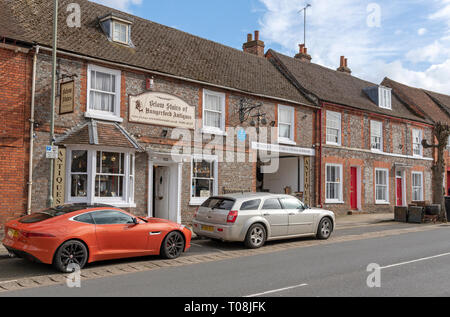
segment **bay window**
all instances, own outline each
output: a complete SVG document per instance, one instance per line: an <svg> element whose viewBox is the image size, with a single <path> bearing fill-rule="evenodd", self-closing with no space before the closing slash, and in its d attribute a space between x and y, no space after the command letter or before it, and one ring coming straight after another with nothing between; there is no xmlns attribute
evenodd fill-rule
<svg viewBox="0 0 450 317"><path fill-rule="evenodd" d="M110 204L119 207L134 207L134 153L110 149L104 151L93 149L82 149L77 147L75 148L68 148L68 165L71 168L67 170L69 182L65 200L69 203L101 203Z"/></svg>

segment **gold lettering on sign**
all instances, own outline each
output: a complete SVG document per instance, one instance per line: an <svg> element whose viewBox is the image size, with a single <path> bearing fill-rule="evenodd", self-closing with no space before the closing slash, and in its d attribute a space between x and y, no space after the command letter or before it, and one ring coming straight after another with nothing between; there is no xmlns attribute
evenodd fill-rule
<svg viewBox="0 0 450 317"><path fill-rule="evenodd" d="M66 171L66 149L60 147L58 151L58 158L54 162L54 181L53 194L54 206L64 205L65 201L65 183L66 179L65 175Z"/></svg>
<svg viewBox="0 0 450 317"><path fill-rule="evenodd" d="M71 82L61 83L60 88L60 108L59 115L63 114L72 113L74 110L74 81L69 81Z"/></svg>
<svg viewBox="0 0 450 317"><path fill-rule="evenodd" d="M310 200L310 161L311 161L310 157L304 157L304 203L308 204L306 205L311 205Z"/></svg>

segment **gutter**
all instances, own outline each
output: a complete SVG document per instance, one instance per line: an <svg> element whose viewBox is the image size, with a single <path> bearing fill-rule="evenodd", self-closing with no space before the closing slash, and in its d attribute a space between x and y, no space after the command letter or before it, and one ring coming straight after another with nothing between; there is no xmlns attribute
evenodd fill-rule
<svg viewBox="0 0 450 317"><path fill-rule="evenodd" d="M28 184L27 182L28 187L27 210L27 214L31 213L32 186L33 184L33 163L34 141L34 134L35 112L35 99L36 77L36 71L37 55L39 54L40 46L36 46L33 58L33 62L31 100L31 108L30 121L29 119L30 125L30 140L29 161Z"/></svg>
<svg viewBox="0 0 450 317"><path fill-rule="evenodd" d="M60 54L85 60L89 61L122 68L141 72L150 73L156 75L189 82L193 83L217 88L235 92L261 98L276 100L281 102L299 105L311 108L319 108L316 106L305 104L287 99L261 94L253 93L246 91L225 86L214 84L192 79L187 78L180 76L172 75L165 73L147 69L139 67L132 66L115 62L106 61L101 59L63 51L61 50L56 51ZM51 53L52 49L47 47L40 47L40 49Z"/></svg>

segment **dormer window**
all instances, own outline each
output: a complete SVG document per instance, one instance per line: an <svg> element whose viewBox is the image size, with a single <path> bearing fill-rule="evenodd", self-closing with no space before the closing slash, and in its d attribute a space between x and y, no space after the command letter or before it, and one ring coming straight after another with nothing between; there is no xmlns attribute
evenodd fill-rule
<svg viewBox="0 0 450 317"><path fill-rule="evenodd" d="M100 24L102 29L107 36L109 40L114 42L133 47L131 39L131 26L133 22L126 17L120 16L116 14L110 14L100 19Z"/></svg>
<svg viewBox="0 0 450 317"><path fill-rule="evenodd" d="M387 109L391 110L392 108L392 91L391 89L386 87L380 86L379 89L379 95L378 93L379 101L379 107L385 109Z"/></svg>
<svg viewBox="0 0 450 317"><path fill-rule="evenodd" d="M112 28L112 33L113 31L112 37L113 41L128 45L129 40L128 42L129 25L127 24L116 21L113 21Z"/></svg>

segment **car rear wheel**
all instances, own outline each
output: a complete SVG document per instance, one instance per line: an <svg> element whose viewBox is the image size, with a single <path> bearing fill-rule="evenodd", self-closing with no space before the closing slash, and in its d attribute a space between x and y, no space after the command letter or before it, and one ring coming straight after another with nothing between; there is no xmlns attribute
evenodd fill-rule
<svg viewBox="0 0 450 317"><path fill-rule="evenodd" d="M261 248L265 243L266 239L266 231L264 226L260 224L255 224L250 227L250 228L247 233L246 237L245 242L246 247L253 249Z"/></svg>
<svg viewBox="0 0 450 317"><path fill-rule="evenodd" d="M82 269L87 262L88 258L88 251L85 245L81 242L77 240L71 240L62 244L57 251L55 257L54 262L54 266L59 270L64 273L72 272L78 269Z"/></svg>
<svg viewBox="0 0 450 317"><path fill-rule="evenodd" d="M177 258L181 255L184 250L185 243L183 235L179 232L175 231L170 233L169 233L164 240L163 243L161 247L161 254L164 258L169 259L173 259Z"/></svg>
<svg viewBox="0 0 450 317"><path fill-rule="evenodd" d="M327 240L331 236L333 229L333 225L332 221L328 218L324 218L320 221L318 229L317 238L321 240Z"/></svg>

